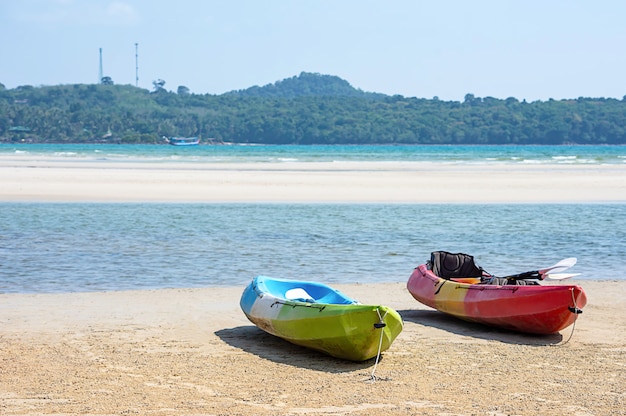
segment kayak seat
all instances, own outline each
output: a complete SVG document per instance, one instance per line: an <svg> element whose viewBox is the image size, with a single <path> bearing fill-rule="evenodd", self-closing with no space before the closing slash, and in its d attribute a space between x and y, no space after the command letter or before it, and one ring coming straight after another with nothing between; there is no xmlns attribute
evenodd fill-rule
<svg viewBox="0 0 626 416"><path fill-rule="evenodd" d="M314 303L315 299L303 288L294 288L286 291L285 294L285 299L289 300L293 300L297 301Z"/></svg>
<svg viewBox="0 0 626 416"><path fill-rule="evenodd" d="M354 301L343 296L335 291L322 288L311 287L310 289L312 293L307 292L304 288L293 288L286 291L284 296L286 300L314 303L339 304L352 304Z"/></svg>
<svg viewBox="0 0 626 416"><path fill-rule="evenodd" d="M431 253L431 259L428 263L429 268L436 275L441 278L462 283L496 285L504 286L505 285L516 285L520 286L529 285L537 285L537 282L523 279L510 279L493 276L480 267L476 265L473 256L462 253L451 253L443 251L436 251Z"/></svg>
<svg viewBox="0 0 626 416"><path fill-rule="evenodd" d="M428 264L430 270L437 276L444 279L459 278L482 278L486 275L489 276L483 269L475 264L473 256L462 253L451 253L444 251L436 251L431 253L431 258Z"/></svg>

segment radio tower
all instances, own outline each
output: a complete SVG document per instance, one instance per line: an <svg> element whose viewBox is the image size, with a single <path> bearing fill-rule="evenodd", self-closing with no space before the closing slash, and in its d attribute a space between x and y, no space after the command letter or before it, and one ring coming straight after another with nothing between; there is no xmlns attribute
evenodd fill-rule
<svg viewBox="0 0 626 416"><path fill-rule="evenodd" d="M99 73L98 84L101 84L102 82L103 74L102 55L102 48L99 48Z"/></svg>
<svg viewBox="0 0 626 416"><path fill-rule="evenodd" d="M135 49L136 67L136 87L138 87L138 79L139 81L138 73L138 43L135 43Z"/></svg>

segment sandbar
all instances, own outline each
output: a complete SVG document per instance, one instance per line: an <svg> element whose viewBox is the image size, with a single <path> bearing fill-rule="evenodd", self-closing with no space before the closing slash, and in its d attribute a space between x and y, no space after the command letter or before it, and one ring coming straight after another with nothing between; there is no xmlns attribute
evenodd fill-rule
<svg viewBox="0 0 626 416"><path fill-rule="evenodd" d="M270 202L301 203L609 203L626 201L626 165L539 165L505 164L462 165L418 162L351 162L219 163L176 163L86 162L49 159L26 160L6 156L0 159L0 201L10 202L195 202L218 203L226 202L245 203Z"/></svg>

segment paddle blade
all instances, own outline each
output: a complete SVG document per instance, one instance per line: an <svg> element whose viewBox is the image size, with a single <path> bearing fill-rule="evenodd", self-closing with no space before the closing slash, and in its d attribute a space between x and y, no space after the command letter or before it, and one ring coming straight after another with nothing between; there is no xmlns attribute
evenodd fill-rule
<svg viewBox="0 0 626 416"><path fill-rule="evenodd" d="M544 275L543 278L549 280L562 280L571 278L580 275L580 273L551 273Z"/></svg>
<svg viewBox="0 0 626 416"><path fill-rule="evenodd" d="M578 259L572 256L571 258L567 258L560 261L554 265L544 269L538 271L540 275L544 275L550 272L558 273L563 271L575 265Z"/></svg>

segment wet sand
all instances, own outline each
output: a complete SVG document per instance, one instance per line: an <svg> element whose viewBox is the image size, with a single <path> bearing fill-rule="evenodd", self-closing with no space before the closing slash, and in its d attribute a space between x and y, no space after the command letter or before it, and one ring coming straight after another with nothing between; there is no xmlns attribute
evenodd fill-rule
<svg viewBox="0 0 626 416"><path fill-rule="evenodd" d="M484 165L480 166L410 163L374 163L366 162L225 164L93 162L66 162L53 159L29 160L6 156L0 160L0 201L87 202L293 202L434 203L569 203L626 202L626 165L597 166L549 165Z"/></svg>

